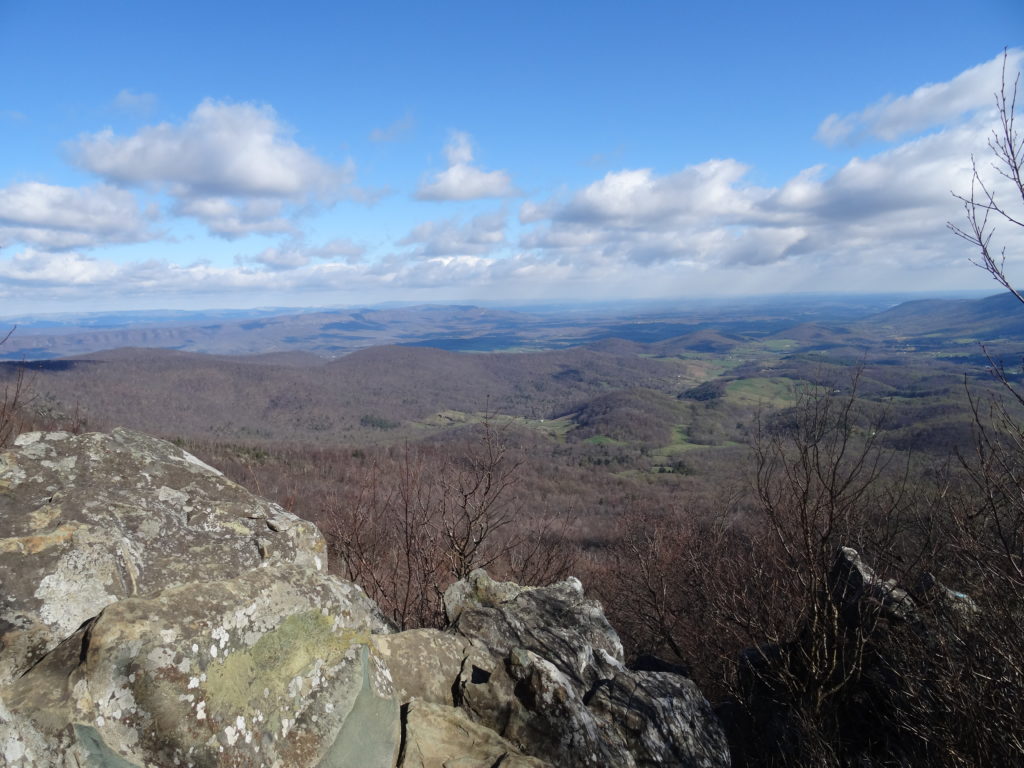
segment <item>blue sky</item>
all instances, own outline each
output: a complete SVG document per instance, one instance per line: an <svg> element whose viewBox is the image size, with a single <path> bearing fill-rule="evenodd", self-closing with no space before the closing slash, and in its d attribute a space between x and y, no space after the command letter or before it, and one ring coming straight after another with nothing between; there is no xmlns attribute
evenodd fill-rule
<svg viewBox="0 0 1024 768"><path fill-rule="evenodd" d="M972 151L984 159L1004 46L1014 73L1021 67L1024 4L1016 0L875 3L450 3L0 2L0 276L0 314L118 308L349 305L392 300L434 301L662 298L797 291L945 290L991 286L944 224L960 215L949 190L966 188ZM999 231L1013 251L1020 239Z"/></svg>

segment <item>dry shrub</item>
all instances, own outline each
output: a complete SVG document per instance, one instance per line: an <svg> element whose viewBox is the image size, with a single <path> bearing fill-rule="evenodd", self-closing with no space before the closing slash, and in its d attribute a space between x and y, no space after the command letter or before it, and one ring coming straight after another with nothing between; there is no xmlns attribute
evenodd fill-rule
<svg viewBox="0 0 1024 768"><path fill-rule="evenodd" d="M0 398L0 448L8 446L22 430L26 421L26 406L28 398L25 369L19 365L15 370L12 380L5 383ZM0 341L0 347L11 337L15 329L13 327Z"/></svg>

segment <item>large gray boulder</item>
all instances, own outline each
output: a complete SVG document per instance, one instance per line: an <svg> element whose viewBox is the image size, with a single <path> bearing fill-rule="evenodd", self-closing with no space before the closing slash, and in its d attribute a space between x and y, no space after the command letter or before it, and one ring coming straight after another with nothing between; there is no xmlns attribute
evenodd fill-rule
<svg viewBox="0 0 1024 768"><path fill-rule="evenodd" d="M32 434L21 437L13 450L0 454L0 573L4 586L0 615L3 675L0 679L0 755L9 766L362 766L393 767L399 745L399 713L387 667L372 645L372 635L389 631L377 608L357 586L326 575L324 541L314 526L251 494L173 445L118 429L111 435Z"/></svg>
<svg viewBox="0 0 1024 768"><path fill-rule="evenodd" d="M251 569L276 564L297 564L319 571L326 571L326 544L315 526L252 494L175 445L138 433L116 428L111 434L28 433L17 438L15 449L0 453L0 582L4 586L0 614L0 685L19 675L106 606L126 597L150 595L172 586L231 578Z"/></svg>
<svg viewBox="0 0 1024 768"><path fill-rule="evenodd" d="M362 765L391 766L398 741L398 714L387 669L372 652L369 643L375 608L356 587L292 565L249 571L236 579L175 587L148 598L129 598L110 605L88 625L6 689L4 696L10 709L32 719L36 727L56 742L70 734L86 756L82 763L102 765L114 755L132 765L219 765L226 751L232 765L352 765L356 756Z"/></svg>
<svg viewBox="0 0 1024 768"><path fill-rule="evenodd" d="M579 580L571 579L541 589L493 582L484 571L476 571L446 592L445 603L449 616L455 616L454 632L486 650L490 656L465 665L458 686L458 703L479 723L489 726L525 752L564 768L591 766L698 766L705 768L731 765L724 734L710 706L690 679L668 672L633 672L624 666L621 642L606 619L599 603L585 597Z"/></svg>

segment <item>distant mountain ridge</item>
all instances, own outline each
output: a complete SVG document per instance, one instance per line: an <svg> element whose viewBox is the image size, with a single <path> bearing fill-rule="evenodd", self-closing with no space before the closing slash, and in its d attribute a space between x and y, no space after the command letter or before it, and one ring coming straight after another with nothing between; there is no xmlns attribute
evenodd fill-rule
<svg viewBox="0 0 1024 768"><path fill-rule="evenodd" d="M990 338L1024 336L1024 306L1011 294L1006 292L976 300L932 299L909 301L861 321L861 327L887 330L895 335L908 336L939 334L964 337L977 337L980 342Z"/></svg>
<svg viewBox="0 0 1024 768"><path fill-rule="evenodd" d="M58 333L15 333L0 351L0 359L44 359L85 354L122 347L158 348L213 354L246 355L304 351L327 357L336 357L365 347L414 341L433 335L440 336L458 333L477 335L509 328L527 328L539 322L528 315L462 306L425 306L412 308L298 313L253 317L249 314L239 319L225 318L218 322L180 325L166 324L123 327L94 330L83 328L71 331L64 328Z"/></svg>
<svg viewBox="0 0 1024 768"><path fill-rule="evenodd" d="M532 312L467 305L433 305L335 310L213 310L205 312L136 312L34 319L17 331L0 350L0 359L53 359L124 347L167 349L217 355L244 355L304 352L327 358L341 357L363 348L390 344L430 347L463 352L532 351L620 341L647 346L653 355L675 351L724 352L749 338L786 337L787 329L804 326L796 337L816 336L830 343L847 334L847 327L864 319L872 333L895 333L908 327L908 315L920 327L929 327L952 307L966 314L961 326L971 326L972 300L931 299L892 306L892 296L859 297L825 297L766 298L762 303L749 300L713 305L696 301L673 310L663 307L620 313L608 310L570 308ZM986 328L1013 321L1013 332L1024 336L1024 320L1018 321L1001 301L973 313L988 318Z"/></svg>

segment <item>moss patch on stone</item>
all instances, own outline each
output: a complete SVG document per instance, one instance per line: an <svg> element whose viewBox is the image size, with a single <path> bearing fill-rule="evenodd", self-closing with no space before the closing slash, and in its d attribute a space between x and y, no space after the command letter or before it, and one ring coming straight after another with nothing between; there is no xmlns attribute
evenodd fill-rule
<svg viewBox="0 0 1024 768"><path fill-rule="evenodd" d="M355 645L369 643L369 631L333 630L333 619L315 610L290 615L276 628L266 633L250 649L230 651L224 659L208 665L206 687L209 715L216 718L245 713L258 709L269 715L280 707L282 698L289 697L289 684L296 678L308 674L318 659L333 667Z"/></svg>

